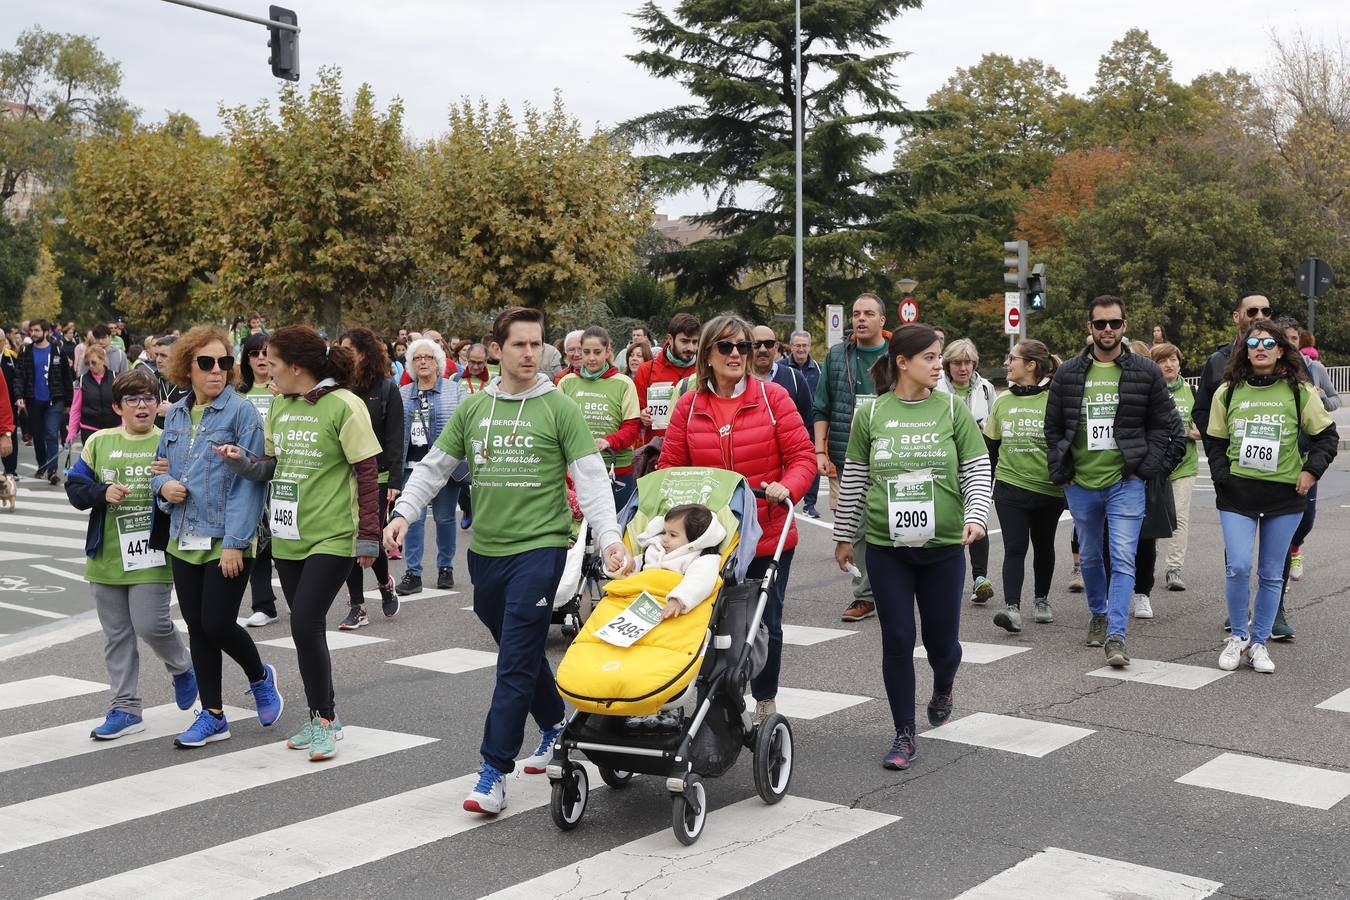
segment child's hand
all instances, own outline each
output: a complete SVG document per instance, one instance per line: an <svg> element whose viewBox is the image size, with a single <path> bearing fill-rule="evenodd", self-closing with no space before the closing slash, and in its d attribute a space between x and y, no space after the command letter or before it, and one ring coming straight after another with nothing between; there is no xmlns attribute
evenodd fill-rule
<svg viewBox="0 0 1350 900"><path fill-rule="evenodd" d="M667 599L662 611L661 618L663 621L680 615L685 612L682 602L679 599Z"/></svg>

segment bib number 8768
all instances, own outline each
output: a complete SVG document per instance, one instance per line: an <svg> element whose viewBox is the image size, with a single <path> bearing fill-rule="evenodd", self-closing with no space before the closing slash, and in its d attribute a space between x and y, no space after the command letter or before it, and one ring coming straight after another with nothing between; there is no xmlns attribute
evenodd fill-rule
<svg viewBox="0 0 1350 900"><path fill-rule="evenodd" d="M1274 458L1273 447L1254 444L1248 444L1245 449L1244 456L1246 460L1255 461L1270 461Z"/></svg>
<svg viewBox="0 0 1350 900"><path fill-rule="evenodd" d="M925 528L929 525L928 511L924 509L900 509L895 512L894 530L904 529Z"/></svg>

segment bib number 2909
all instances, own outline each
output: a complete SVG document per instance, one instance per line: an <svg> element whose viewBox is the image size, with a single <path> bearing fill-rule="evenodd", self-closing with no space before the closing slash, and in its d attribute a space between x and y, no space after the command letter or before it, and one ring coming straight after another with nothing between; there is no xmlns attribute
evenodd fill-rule
<svg viewBox="0 0 1350 900"><path fill-rule="evenodd" d="M926 476L921 480L905 476L888 479L887 485L887 512L890 538L896 546L922 546L935 537L936 530L933 482Z"/></svg>

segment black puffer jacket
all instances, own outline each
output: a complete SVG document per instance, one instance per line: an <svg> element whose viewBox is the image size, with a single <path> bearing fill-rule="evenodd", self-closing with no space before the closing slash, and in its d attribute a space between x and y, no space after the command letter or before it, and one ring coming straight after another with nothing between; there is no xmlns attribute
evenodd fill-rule
<svg viewBox="0 0 1350 900"><path fill-rule="evenodd" d="M1114 435L1123 459L1123 476L1135 475L1147 479L1171 473L1185 453L1185 436L1179 415L1160 369L1152 360L1123 347L1116 363L1121 367L1120 400L1116 413ZM1068 360L1057 370L1049 388L1045 423L1049 476L1054 483L1067 485L1076 475L1072 448L1081 417L1086 376L1092 362L1090 346L1081 354Z"/></svg>

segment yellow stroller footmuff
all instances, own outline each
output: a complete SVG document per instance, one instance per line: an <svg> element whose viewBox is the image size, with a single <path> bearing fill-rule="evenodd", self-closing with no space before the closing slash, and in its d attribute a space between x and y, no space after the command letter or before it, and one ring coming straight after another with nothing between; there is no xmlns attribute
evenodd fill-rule
<svg viewBox="0 0 1350 900"><path fill-rule="evenodd" d="M711 597L686 614L664 620L629 647L616 646L597 636L596 632L625 610L644 591L662 601L682 581L680 573L654 568L608 583L605 596L592 612L557 669L556 680L560 694L582 711L606 715L641 716L658 712L663 705L683 693L698 672L704 656L709 624L722 583L719 579Z"/></svg>

